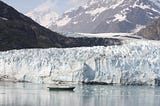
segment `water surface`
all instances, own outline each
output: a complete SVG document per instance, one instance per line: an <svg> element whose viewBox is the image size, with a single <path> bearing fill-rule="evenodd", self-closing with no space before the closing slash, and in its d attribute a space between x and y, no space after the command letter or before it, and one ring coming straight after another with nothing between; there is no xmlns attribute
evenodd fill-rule
<svg viewBox="0 0 160 106"><path fill-rule="evenodd" d="M47 89L47 85L26 83L18 83L0 82L0 106L160 106L160 87L140 86L116 86L96 85L77 85L75 90L74 92L52 91L52 92Z"/></svg>

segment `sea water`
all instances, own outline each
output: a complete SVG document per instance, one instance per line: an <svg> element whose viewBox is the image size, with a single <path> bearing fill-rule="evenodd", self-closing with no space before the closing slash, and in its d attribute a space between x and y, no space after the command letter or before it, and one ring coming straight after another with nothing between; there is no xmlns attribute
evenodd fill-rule
<svg viewBox="0 0 160 106"><path fill-rule="evenodd" d="M47 84L22 83L0 82L0 106L160 106L160 87L146 86L121 86L99 85L76 85L76 87L73 92L71 91L49 91L47 88Z"/></svg>

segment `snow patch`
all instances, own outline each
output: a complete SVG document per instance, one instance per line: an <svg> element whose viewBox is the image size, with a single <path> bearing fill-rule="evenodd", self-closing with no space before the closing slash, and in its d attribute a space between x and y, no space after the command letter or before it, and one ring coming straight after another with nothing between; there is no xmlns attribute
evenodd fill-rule
<svg viewBox="0 0 160 106"><path fill-rule="evenodd" d="M72 23L74 24L78 24L78 21L74 22Z"/></svg>
<svg viewBox="0 0 160 106"><path fill-rule="evenodd" d="M93 16L97 14L99 14L106 10L106 8L104 7L99 7L101 8L97 8L93 10L88 11L84 12L87 14L91 14Z"/></svg>
<svg viewBox="0 0 160 106"><path fill-rule="evenodd" d="M138 1L136 1L132 7L133 8L139 7L140 8L146 10L144 9L149 9L158 13L160 13L160 11L159 11L155 9L149 5L146 5L142 3L138 4ZM154 0L151 1L156 5L157 5L157 1L156 3ZM159 4L160 4L160 3L159 2ZM159 5L159 7L160 7L160 6Z"/></svg>
<svg viewBox="0 0 160 106"><path fill-rule="evenodd" d="M112 21L120 21L118 22L126 20L126 15L118 14L114 15L115 19Z"/></svg>
<svg viewBox="0 0 160 106"><path fill-rule="evenodd" d="M114 9L123 3L125 0L119 0L118 2L110 7L112 9Z"/></svg>
<svg viewBox="0 0 160 106"><path fill-rule="evenodd" d="M66 14L72 12L78 8L70 8L70 9L65 11L64 14Z"/></svg>
<svg viewBox="0 0 160 106"><path fill-rule="evenodd" d="M0 19L7 21L9 19L2 17L0 17Z"/></svg>
<svg viewBox="0 0 160 106"><path fill-rule="evenodd" d="M145 9L150 9L150 6L146 5L145 6L142 2L139 6L140 8Z"/></svg>
<svg viewBox="0 0 160 106"><path fill-rule="evenodd" d="M60 27L64 26L71 21L71 17L70 19L68 16L64 17L63 19L57 20L56 24L59 28Z"/></svg>
<svg viewBox="0 0 160 106"><path fill-rule="evenodd" d="M144 25L136 25L136 28L130 32L136 33L139 32L142 28L146 28L145 27Z"/></svg>
<svg viewBox="0 0 160 106"><path fill-rule="evenodd" d="M90 0L89 3L89 5L92 5L97 3L99 1L95 0Z"/></svg>

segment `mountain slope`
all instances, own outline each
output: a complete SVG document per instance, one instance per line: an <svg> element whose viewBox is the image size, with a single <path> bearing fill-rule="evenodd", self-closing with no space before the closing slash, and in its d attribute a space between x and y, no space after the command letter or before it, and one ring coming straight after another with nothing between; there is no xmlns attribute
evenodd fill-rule
<svg viewBox="0 0 160 106"><path fill-rule="evenodd" d="M148 25L144 28L140 30L137 34L144 37L148 39L156 40L160 40L160 18L156 20Z"/></svg>
<svg viewBox="0 0 160 106"><path fill-rule="evenodd" d="M143 26L152 21L160 16L160 5L159 0L88 0L85 4L69 11L65 12L55 23L47 27L53 30L62 31L90 33L95 33L122 32L131 32L137 28Z"/></svg>
<svg viewBox="0 0 160 106"><path fill-rule="evenodd" d="M59 34L52 32L49 30L42 27L38 24L33 21L29 18L20 13L13 8L0 1L0 17L2 17L6 19L7 20L5 20L1 18L0 21L0 50L16 49L27 48L45 47L49 47L56 46L52 40L51 39L51 38L54 39L54 36L59 36Z"/></svg>
<svg viewBox="0 0 160 106"><path fill-rule="evenodd" d="M91 38L93 39L87 38L71 38L65 37L57 33L51 31L41 26L29 18L20 13L13 8L9 6L1 1L0 2L0 51L5 50L17 49L34 48L41 48L60 47L70 47L89 46L105 45L104 46L115 44L121 44L120 40L114 39L105 39Z"/></svg>

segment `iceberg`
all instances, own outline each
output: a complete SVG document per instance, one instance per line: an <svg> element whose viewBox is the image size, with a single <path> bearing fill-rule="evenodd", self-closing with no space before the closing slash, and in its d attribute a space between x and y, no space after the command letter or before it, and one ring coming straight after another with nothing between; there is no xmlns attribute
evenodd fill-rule
<svg viewBox="0 0 160 106"><path fill-rule="evenodd" d="M74 82L79 82L90 83L94 82L99 83L113 84L126 85L160 85L160 41L140 40L129 40L125 41L123 45L114 46L110 46L104 47L105 46L89 47L66 48L64 49L57 48L41 49L33 49L15 50L0 52L0 79L2 80L6 79L20 81L26 81L34 83L53 83L57 81Z"/></svg>

